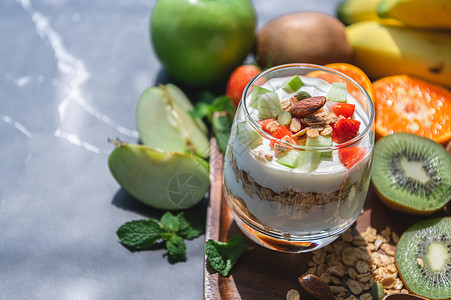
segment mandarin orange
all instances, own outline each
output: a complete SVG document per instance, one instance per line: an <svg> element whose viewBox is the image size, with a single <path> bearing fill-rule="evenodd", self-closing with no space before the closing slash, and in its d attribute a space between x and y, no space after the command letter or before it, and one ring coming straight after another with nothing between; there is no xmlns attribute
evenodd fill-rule
<svg viewBox="0 0 451 300"><path fill-rule="evenodd" d="M375 123L377 136L382 137L397 132L406 132L411 133L431 139L441 144L446 144L451 137L451 92L444 88L436 84L405 75L396 75L382 78L373 82L376 100L376 119Z"/></svg>
<svg viewBox="0 0 451 300"><path fill-rule="evenodd" d="M338 71L350 77L356 81L368 94L374 103L374 91L373 86L367 75L359 68L351 64L347 63L331 63L324 66ZM341 81L335 76L331 74L324 72L315 72L314 74L310 73L309 76L323 79L330 83L337 82ZM361 104L366 102L361 99L362 95L357 88L351 85L347 85L347 89L349 93L355 97Z"/></svg>

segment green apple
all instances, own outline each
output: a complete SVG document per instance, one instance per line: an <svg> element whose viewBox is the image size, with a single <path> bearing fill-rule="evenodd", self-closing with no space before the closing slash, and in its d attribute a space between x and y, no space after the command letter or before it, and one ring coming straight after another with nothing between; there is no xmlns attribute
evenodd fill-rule
<svg viewBox="0 0 451 300"><path fill-rule="evenodd" d="M251 0L159 0L155 5L152 12L150 24L151 41L156 55L169 74L182 83L192 86L206 86L214 84L226 79L235 68L242 63L250 52L254 43L255 38L256 16Z"/></svg>

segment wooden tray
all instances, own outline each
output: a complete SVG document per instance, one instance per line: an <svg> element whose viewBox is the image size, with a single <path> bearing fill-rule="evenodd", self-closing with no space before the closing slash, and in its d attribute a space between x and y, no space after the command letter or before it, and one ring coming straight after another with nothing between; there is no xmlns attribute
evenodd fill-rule
<svg viewBox="0 0 451 300"><path fill-rule="evenodd" d="M311 253L293 254L280 253L260 246L246 238L248 245L255 246L254 250L244 253L233 268L229 277L221 277L210 265L205 257L204 264L204 299L235 300L246 299L285 299L287 291L293 288L297 289L301 287L296 279L309 268L307 264L311 257ZM211 184L209 205L207 210L206 233L206 240L211 239L225 242L230 237L241 232L236 224L223 196L222 188L223 180L223 157L217 146L216 142L213 138L211 144L210 171ZM415 222L428 217L412 216L399 213L386 208L377 198L374 189L370 187L363 212L356 221L355 227L358 232L366 231L367 226L371 226L380 231L387 226L400 235ZM449 204L447 209L436 215L449 215Z"/></svg>

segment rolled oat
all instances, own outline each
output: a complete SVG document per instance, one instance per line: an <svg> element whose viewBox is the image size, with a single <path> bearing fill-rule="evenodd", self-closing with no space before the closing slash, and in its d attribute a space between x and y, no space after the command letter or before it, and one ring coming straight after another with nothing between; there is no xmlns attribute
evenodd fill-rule
<svg viewBox="0 0 451 300"><path fill-rule="evenodd" d="M391 293L409 293L404 287L394 263L394 243L400 239L397 234L387 227L378 234L375 228L369 227L360 235L350 229L342 235L340 239L331 244L326 247L313 252L312 263L316 266L315 270L320 278L329 284L337 299L358 299L369 300L373 299L371 292L371 287L375 282L379 282L385 290L386 294ZM423 261L418 261L419 265Z"/></svg>

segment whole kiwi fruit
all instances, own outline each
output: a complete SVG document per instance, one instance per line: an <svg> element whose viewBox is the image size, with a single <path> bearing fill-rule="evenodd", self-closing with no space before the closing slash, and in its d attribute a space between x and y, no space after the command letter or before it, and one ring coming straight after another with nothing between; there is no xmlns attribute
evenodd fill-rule
<svg viewBox="0 0 451 300"><path fill-rule="evenodd" d="M404 283L404 286L413 293L431 299L447 299L451 298L451 217L439 217L417 222L404 232L397 245L395 255L395 260L400 276Z"/></svg>
<svg viewBox="0 0 451 300"><path fill-rule="evenodd" d="M322 65L335 62L350 62L352 58L353 48L348 42L346 37L344 25L337 19L329 15L318 12L297 12L283 15L268 22L257 32L255 56L259 65L263 68L289 63L309 63Z"/></svg>
<svg viewBox="0 0 451 300"><path fill-rule="evenodd" d="M416 214L431 214L441 209L451 200L451 156L442 145L424 137L408 133L395 133L379 139L374 148L371 175L372 182L379 197L388 207L405 213Z"/></svg>

